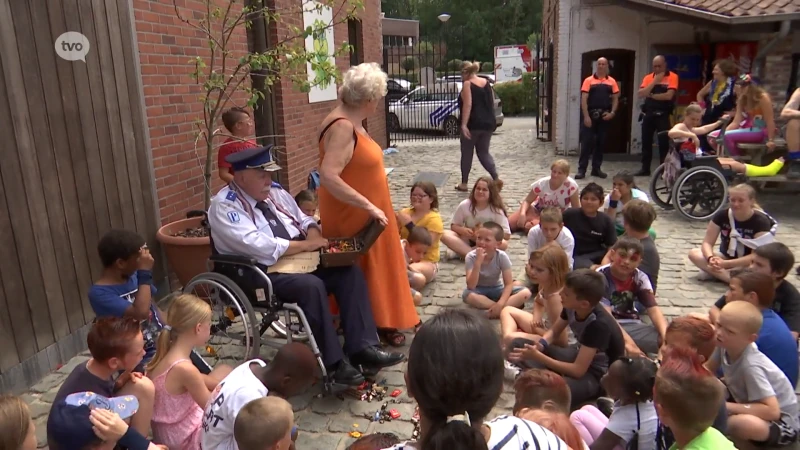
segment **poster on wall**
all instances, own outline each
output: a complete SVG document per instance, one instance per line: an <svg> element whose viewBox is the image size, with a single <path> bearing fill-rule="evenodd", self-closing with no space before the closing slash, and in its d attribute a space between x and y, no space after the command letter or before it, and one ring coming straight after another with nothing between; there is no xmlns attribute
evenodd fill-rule
<svg viewBox="0 0 800 450"><path fill-rule="evenodd" d="M320 53L314 58L317 63L329 62L335 65L335 60L333 53L335 48L334 31L331 25L333 21L333 13L330 7L324 6L315 1L311 1L305 4L303 15L303 25L305 29L312 28L316 29L326 27L321 31L312 33L305 41L306 52ZM332 101L337 99L337 86L333 77L327 77L324 71L314 69L310 61L307 66L308 79L312 86L308 94L309 103Z"/></svg>
<svg viewBox="0 0 800 450"><path fill-rule="evenodd" d="M753 72L753 62L758 50L758 42L725 42L711 45L707 44L702 45L702 50L706 63L720 59L731 59L736 63L739 75L740 74ZM707 64L704 80L709 80L711 76Z"/></svg>

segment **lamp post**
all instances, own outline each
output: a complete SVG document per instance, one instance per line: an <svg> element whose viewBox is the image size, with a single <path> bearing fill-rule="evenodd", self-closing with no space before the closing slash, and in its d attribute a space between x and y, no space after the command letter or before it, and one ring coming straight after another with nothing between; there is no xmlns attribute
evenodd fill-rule
<svg viewBox="0 0 800 450"><path fill-rule="evenodd" d="M449 44L449 37L447 33L447 23L451 17L451 15L447 13L443 13L437 16L438 20L443 24L442 32L444 36L443 40L447 46L446 51L444 55L445 73L446 75L449 74L448 57L450 51Z"/></svg>

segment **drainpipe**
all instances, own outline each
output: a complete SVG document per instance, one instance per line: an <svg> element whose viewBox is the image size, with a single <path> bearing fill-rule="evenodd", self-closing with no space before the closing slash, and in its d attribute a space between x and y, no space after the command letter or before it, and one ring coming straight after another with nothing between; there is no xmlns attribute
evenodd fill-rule
<svg viewBox="0 0 800 450"><path fill-rule="evenodd" d="M779 31L777 35L765 45L759 49L754 59L754 72L757 77L761 78L763 67L761 63L780 40L786 37L791 29L791 21L787 20L781 23Z"/></svg>

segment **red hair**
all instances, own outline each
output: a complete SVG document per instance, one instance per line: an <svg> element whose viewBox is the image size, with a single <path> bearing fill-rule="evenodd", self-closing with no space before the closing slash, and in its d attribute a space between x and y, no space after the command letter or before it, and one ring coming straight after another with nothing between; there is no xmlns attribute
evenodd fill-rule
<svg viewBox="0 0 800 450"><path fill-rule="evenodd" d="M696 352L707 360L709 359L715 348L715 333L714 329L709 322L699 318L691 316L682 316L674 319L667 327L666 334L673 332L679 332L688 334L691 339L691 344Z"/></svg>
<svg viewBox="0 0 800 450"><path fill-rule="evenodd" d="M533 410L523 418L532 421L549 430L559 437L572 449L580 449L584 448L584 442L579 433L566 414L562 412L539 410Z"/></svg>
<svg viewBox="0 0 800 450"><path fill-rule="evenodd" d="M678 428L698 431L702 431L709 427L716 417L721 403L724 399L722 385L710 371L703 366L703 360L694 349L683 347L668 347L663 350L664 357L656 379L654 394L655 401L667 412Z"/></svg>
<svg viewBox="0 0 800 450"><path fill-rule="evenodd" d="M131 343L141 332L140 324L137 320L127 317L121 318L110 317L97 319L90 330L87 337L87 344L92 358L99 362L105 362L113 358L122 358L131 351Z"/></svg>
<svg viewBox="0 0 800 450"><path fill-rule="evenodd" d="M515 404L513 410L515 414L524 408L539 409L543 407L545 402L550 401L556 405L561 411L568 412L571 404L571 393L568 385L562 376L551 371L543 369L531 369L523 372L516 380L514 384L515 394Z"/></svg>

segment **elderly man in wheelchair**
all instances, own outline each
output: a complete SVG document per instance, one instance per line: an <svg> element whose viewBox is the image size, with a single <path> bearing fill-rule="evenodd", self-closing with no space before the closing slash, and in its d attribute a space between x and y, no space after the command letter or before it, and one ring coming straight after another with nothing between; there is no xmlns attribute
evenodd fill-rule
<svg viewBox="0 0 800 450"><path fill-rule="evenodd" d="M264 273L282 257L316 251L328 245L314 219L302 213L290 194L272 182L272 172L281 169L271 158L271 146L251 149L230 155L226 160L232 165L235 179L212 198L208 219L214 249L221 254L245 256L255 260ZM360 370L372 371L400 363L404 358L404 354L386 352L380 347L369 299L367 285L360 267L318 268L309 274L281 273L268 273L273 295L281 301L297 304L306 317L310 333L319 343L322 362L332 383L340 385L357 386L366 380ZM338 303L345 342L343 349L340 344L328 300L329 293L334 295ZM268 287L266 281L261 280L262 288Z"/></svg>

